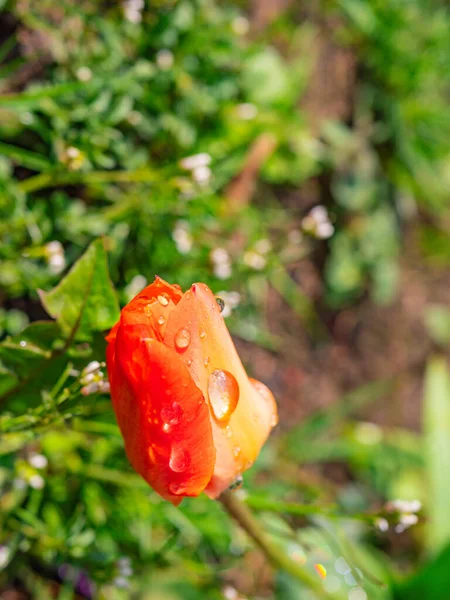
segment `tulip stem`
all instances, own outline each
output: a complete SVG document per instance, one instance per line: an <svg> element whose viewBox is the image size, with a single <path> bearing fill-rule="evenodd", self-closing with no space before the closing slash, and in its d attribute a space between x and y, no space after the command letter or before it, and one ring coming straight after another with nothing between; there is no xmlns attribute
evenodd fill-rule
<svg viewBox="0 0 450 600"><path fill-rule="evenodd" d="M336 596L327 592L320 581L318 575L314 575L307 570L301 565L288 556L285 551L268 536L263 530L248 507L242 502L239 499L235 492L228 490L221 495L218 499L225 509L263 552L270 563L275 567L284 571L302 583L317 594L318 598L327 599L337 598Z"/></svg>

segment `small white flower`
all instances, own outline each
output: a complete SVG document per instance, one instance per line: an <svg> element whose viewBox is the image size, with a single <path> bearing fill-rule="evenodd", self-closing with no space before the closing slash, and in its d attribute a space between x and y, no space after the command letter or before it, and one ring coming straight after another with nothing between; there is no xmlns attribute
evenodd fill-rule
<svg viewBox="0 0 450 600"><path fill-rule="evenodd" d="M100 386L98 382L91 382L84 386L81 390L81 394L85 396L87 396L98 392L100 388Z"/></svg>
<svg viewBox="0 0 450 600"><path fill-rule="evenodd" d="M189 229L189 225L187 221L178 221L172 233L172 237L175 242L178 251L182 254L188 254L192 248L193 241Z"/></svg>
<svg viewBox="0 0 450 600"><path fill-rule="evenodd" d="M415 514L402 514L400 517L400 523L403 527L405 529L417 524L419 520L418 516Z"/></svg>
<svg viewBox="0 0 450 600"><path fill-rule="evenodd" d="M45 486L45 482L42 476L37 474L33 474L29 479L29 485L34 489L41 489Z"/></svg>
<svg viewBox="0 0 450 600"><path fill-rule="evenodd" d="M312 208L306 217L303 218L302 223L303 229L312 235L320 239L327 239L333 235L334 231L334 226L330 223L328 212L325 206L319 205Z"/></svg>
<svg viewBox="0 0 450 600"><path fill-rule="evenodd" d="M86 66L81 66L76 72L77 79L80 81L85 82L89 81L92 77L92 72L90 68Z"/></svg>
<svg viewBox="0 0 450 600"><path fill-rule="evenodd" d="M0 569L2 569L8 564L11 554L11 553L10 549L6 546L1 544L0 549Z"/></svg>
<svg viewBox="0 0 450 600"><path fill-rule="evenodd" d="M194 168L192 172L192 177L195 182L201 186L207 185L211 179L212 173L211 169L207 166L199 166Z"/></svg>
<svg viewBox="0 0 450 600"><path fill-rule="evenodd" d="M211 162L211 156L207 153L197 153L199 154L192 155L181 159L179 163L181 168L189 171L202 167L208 166Z"/></svg>
<svg viewBox="0 0 450 600"><path fill-rule="evenodd" d="M61 243L56 240L54 240L46 244L45 248L45 252L48 264L52 273L57 274L61 272L65 267L66 263L65 258L64 249Z"/></svg>
<svg viewBox="0 0 450 600"><path fill-rule="evenodd" d="M261 254L252 250L248 250L250 251L245 252L243 258L244 263L251 268L255 270L261 270L265 268L267 261L265 257Z"/></svg>
<svg viewBox="0 0 450 600"><path fill-rule="evenodd" d="M239 16L232 20L232 28L234 33L238 35L245 35L248 33L250 26L249 20L243 16Z"/></svg>
<svg viewBox="0 0 450 600"><path fill-rule="evenodd" d="M125 293L128 301L135 297L147 284L147 279L143 275L139 274L134 276L130 282L125 288Z"/></svg>
<svg viewBox="0 0 450 600"><path fill-rule="evenodd" d="M214 274L217 278L222 280L227 279L231 277L232 271L230 257L228 253L225 249L221 248L216 248L211 251L210 255L211 261L213 264L213 270Z"/></svg>
<svg viewBox="0 0 450 600"><path fill-rule="evenodd" d="M381 532L385 532L389 530L389 524L387 520L384 518L380 517L376 519L375 524L375 525Z"/></svg>
<svg viewBox="0 0 450 600"><path fill-rule="evenodd" d="M121 589L126 589L130 587L130 584L127 578L125 577L120 577L122 576L114 578L114 582L115 586Z"/></svg>
<svg viewBox="0 0 450 600"><path fill-rule="evenodd" d="M141 22L142 18L142 11L144 7L144 0L127 0L124 4L124 14L126 19L133 24L137 24Z"/></svg>
<svg viewBox="0 0 450 600"><path fill-rule="evenodd" d="M237 106L237 115L239 119L246 120L251 120L256 117L258 111L257 107L253 104L249 103L242 103Z"/></svg>
<svg viewBox="0 0 450 600"><path fill-rule="evenodd" d="M402 513L414 513L419 512L422 507L422 503L417 499L409 500L396 499L387 503L386 508L389 512L394 512L396 511Z"/></svg>
<svg viewBox="0 0 450 600"><path fill-rule="evenodd" d="M170 50L166 49L162 49L157 52L156 57L156 64L161 70L166 71L172 68L174 62L174 58L173 54Z"/></svg>
<svg viewBox="0 0 450 600"><path fill-rule="evenodd" d="M38 469L42 469L46 467L48 463L47 459L44 455L40 454L34 453L29 456L28 462L34 467Z"/></svg>
<svg viewBox="0 0 450 600"><path fill-rule="evenodd" d="M109 381L104 381L99 383L99 389L100 393L104 393L105 394L110 393L110 385Z"/></svg>
<svg viewBox="0 0 450 600"><path fill-rule="evenodd" d="M225 280L230 278L232 274L231 264L227 263L221 263L219 264L215 264L213 270L214 274L218 279Z"/></svg>

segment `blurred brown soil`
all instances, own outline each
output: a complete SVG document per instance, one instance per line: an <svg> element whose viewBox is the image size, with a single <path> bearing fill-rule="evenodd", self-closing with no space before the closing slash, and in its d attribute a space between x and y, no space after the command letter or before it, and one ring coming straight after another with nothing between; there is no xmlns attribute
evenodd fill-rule
<svg viewBox="0 0 450 600"><path fill-rule="evenodd" d="M416 429L420 427L420 411L425 361L434 347L424 326L424 311L426 306L433 303L447 305L450 297L450 270L432 267L424 263L417 250L416 231L409 231L406 237L397 297L390 306L378 306L368 297L348 308L324 316L330 336L327 342L317 345L311 341L298 317L275 290L270 291L267 308L267 317L270 331L283 339L277 354L244 342L239 342L239 351L255 377L267 383L279 402L280 422L287 428L301 421L304 417L319 408L332 404L347 392L369 382L395 378L394 390L386 397L370 405L365 411L364 417L388 426L398 426ZM322 284L318 268L310 260L304 260L292 275L314 302L320 303Z"/></svg>

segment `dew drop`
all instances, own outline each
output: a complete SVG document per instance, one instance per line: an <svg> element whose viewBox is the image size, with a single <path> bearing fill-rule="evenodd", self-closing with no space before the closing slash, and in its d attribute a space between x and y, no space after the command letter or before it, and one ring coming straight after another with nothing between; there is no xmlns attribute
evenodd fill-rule
<svg viewBox="0 0 450 600"><path fill-rule="evenodd" d="M227 424L232 414L235 410L237 406L239 398L239 386L234 376L230 373L219 369L212 372L208 379L208 394L211 406L215 419L220 423Z"/></svg>
<svg viewBox="0 0 450 600"><path fill-rule="evenodd" d="M201 339L205 338L206 334L206 332L205 331L201 331L200 333L200 337Z"/></svg>
<svg viewBox="0 0 450 600"><path fill-rule="evenodd" d="M204 359L204 366L206 367L208 366L210 362L210 359L207 355Z"/></svg>
<svg viewBox="0 0 450 600"><path fill-rule="evenodd" d="M169 301L166 296L160 295L156 297L158 301L162 306L167 306L169 303Z"/></svg>
<svg viewBox="0 0 450 600"><path fill-rule="evenodd" d="M235 458L238 458L241 453L241 448L239 446L235 446L233 449L233 454Z"/></svg>
<svg viewBox="0 0 450 600"><path fill-rule="evenodd" d="M189 468L190 464L190 457L187 451L183 449L174 447L176 448L172 448L169 462L169 466L172 471L177 472L184 472Z"/></svg>
<svg viewBox="0 0 450 600"><path fill-rule="evenodd" d="M163 431L167 432L171 430L172 427L178 425L183 417L183 410L179 403L173 401L173 403L165 407L161 411L161 418L164 424L163 427Z"/></svg>
<svg viewBox="0 0 450 600"><path fill-rule="evenodd" d="M230 427L228 425L225 429L225 435L227 438L231 438L232 436L232 431Z"/></svg>
<svg viewBox="0 0 450 600"><path fill-rule="evenodd" d="M179 329L175 336L175 344L176 348L180 351L184 351L189 345L191 340L191 335L188 329L184 328L180 328L182 329Z"/></svg>
<svg viewBox="0 0 450 600"><path fill-rule="evenodd" d="M188 359L187 362L187 366L191 366L193 361L191 360L193 359Z"/></svg>
<svg viewBox="0 0 450 600"><path fill-rule="evenodd" d="M225 301L220 297L216 296L215 299L221 313L223 311L225 307Z"/></svg>
<svg viewBox="0 0 450 600"><path fill-rule="evenodd" d="M242 476L243 475L238 475L234 481L229 487L228 489L231 490L236 490L242 487L244 480Z"/></svg>
<svg viewBox="0 0 450 600"><path fill-rule="evenodd" d="M161 326L162 325L165 323L165 319L162 315L158 317L158 322Z"/></svg>
<svg viewBox="0 0 450 600"><path fill-rule="evenodd" d="M19 343L20 347L24 347L23 348L27 346L27 342L25 340L21 340Z"/></svg>

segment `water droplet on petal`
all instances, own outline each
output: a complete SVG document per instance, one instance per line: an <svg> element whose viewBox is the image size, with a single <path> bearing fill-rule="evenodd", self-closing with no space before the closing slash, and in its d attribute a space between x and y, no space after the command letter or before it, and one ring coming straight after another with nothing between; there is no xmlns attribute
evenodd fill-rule
<svg viewBox="0 0 450 600"><path fill-rule="evenodd" d="M189 345L191 340L191 335L188 329L184 328L180 328L182 329L179 329L175 336L175 344L176 348L180 351L184 351Z"/></svg>
<svg viewBox="0 0 450 600"><path fill-rule="evenodd" d="M221 313L223 311L225 307L225 301L220 297L216 296L215 299Z"/></svg>
<svg viewBox="0 0 450 600"><path fill-rule="evenodd" d="M233 454L235 458L238 458L241 453L241 448L239 446L235 446L233 449Z"/></svg>
<svg viewBox="0 0 450 600"><path fill-rule="evenodd" d="M19 343L19 344L21 347L25 347L27 346L27 342L25 340L21 340Z"/></svg>
<svg viewBox="0 0 450 600"><path fill-rule="evenodd" d="M230 427L228 425L225 429L225 434L227 438L231 438L232 436L232 431Z"/></svg>
<svg viewBox="0 0 450 600"><path fill-rule="evenodd" d="M210 362L210 359L207 355L204 359L204 366L206 367L208 366Z"/></svg>
<svg viewBox="0 0 450 600"><path fill-rule="evenodd" d="M201 331L200 334L200 338L202 339L206 336L206 332L205 331Z"/></svg>
<svg viewBox="0 0 450 600"><path fill-rule="evenodd" d="M187 366L191 366L193 361L191 360L193 359L188 359L187 362Z"/></svg>
<svg viewBox="0 0 450 600"><path fill-rule="evenodd" d="M158 301L162 306L167 306L169 303L169 301L166 296L160 295L156 297Z"/></svg>
<svg viewBox="0 0 450 600"><path fill-rule="evenodd" d="M231 490L236 490L242 487L244 480L242 476L243 475L238 475L235 480L229 487L228 489Z"/></svg>
<svg viewBox="0 0 450 600"><path fill-rule="evenodd" d="M162 315L158 317L158 322L161 326L162 325L165 323L165 319Z"/></svg>
<svg viewBox="0 0 450 600"><path fill-rule="evenodd" d="M181 448L173 447L171 453L169 463L170 469L175 472L184 472L189 468L190 464L190 457L187 451Z"/></svg>
<svg viewBox="0 0 450 600"><path fill-rule="evenodd" d="M173 401L173 403L165 407L161 411L161 418L164 424L162 429L166 432L170 431L173 426L178 425L183 417L183 410L179 403Z"/></svg>
<svg viewBox="0 0 450 600"><path fill-rule="evenodd" d="M239 398L239 387L238 383L233 375L226 371L218 369L211 373L208 380L208 394L211 406L215 419L220 423L227 424L232 414L235 410L237 406Z"/></svg>

